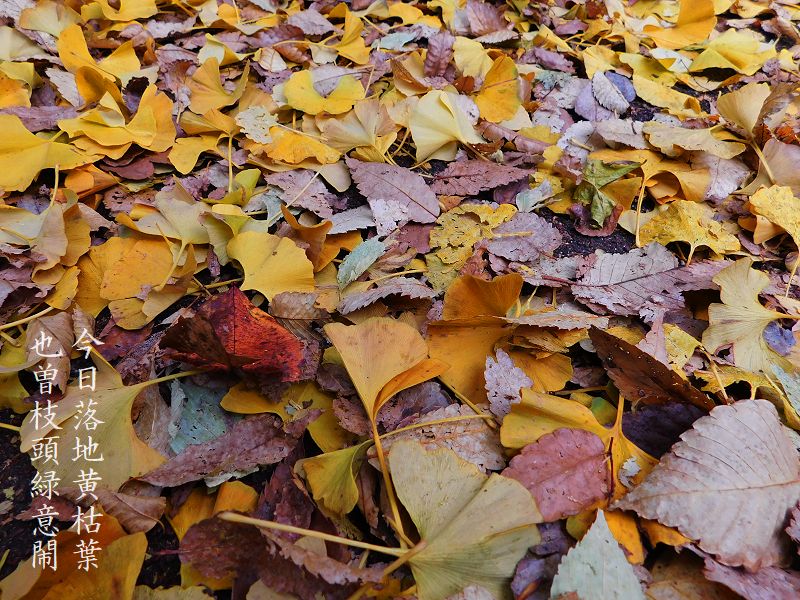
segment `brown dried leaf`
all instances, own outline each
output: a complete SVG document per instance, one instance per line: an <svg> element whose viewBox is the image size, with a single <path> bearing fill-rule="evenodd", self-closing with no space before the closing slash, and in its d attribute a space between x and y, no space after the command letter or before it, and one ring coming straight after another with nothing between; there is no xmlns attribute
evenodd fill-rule
<svg viewBox="0 0 800 600"><path fill-rule="evenodd" d="M208 442L189 446L181 453L154 470L141 477L143 481L165 487L173 487L208 477L218 477L230 472L250 469L263 465L274 464L289 454L302 435L308 422L313 415L310 413L304 417L293 421L283 428L281 419L273 415L265 414L247 418L237 422L224 434Z"/></svg>
<svg viewBox="0 0 800 600"><path fill-rule="evenodd" d="M453 54L453 45L456 38L449 32L444 30L429 38L427 51L424 63L424 74L428 77L445 75L444 74L451 61Z"/></svg>
<svg viewBox="0 0 800 600"><path fill-rule="evenodd" d="M610 478L603 441L596 435L584 430L562 428L540 438L535 443L525 446L519 455L513 458L501 475L520 481L533 495L545 521L555 521L581 512L607 496L610 489Z"/></svg>
<svg viewBox="0 0 800 600"><path fill-rule="evenodd" d="M359 191L371 203L380 200L389 204L398 210L407 220L422 223L434 223L440 212L438 200L421 176L403 167L379 163L366 163L347 157L346 164Z"/></svg>
<svg viewBox="0 0 800 600"><path fill-rule="evenodd" d="M800 572L786 570L774 567L767 567L753 573L723 565L706 556L704 574L709 580L720 583L737 593L746 600L794 600L800 596Z"/></svg>
<svg viewBox="0 0 800 600"><path fill-rule="evenodd" d="M617 337L593 327L589 333L591 340L607 371L609 376L623 395L634 403L659 404L679 400L706 410L712 409L715 405L713 401L670 368L635 346Z"/></svg>
<svg viewBox="0 0 800 600"><path fill-rule="evenodd" d="M743 400L730 405L718 406L708 415L697 420L641 484L616 503L616 507L635 511L644 518L657 520L664 525L675 527L684 535L695 540L700 548L715 555L723 564L755 570L785 562L789 548L789 539L784 530L790 512L800 496L800 460L792 442L783 429L774 406L766 400Z"/></svg>
<svg viewBox="0 0 800 600"><path fill-rule="evenodd" d="M647 247L634 249L625 254L613 254L597 251L585 259L584 263L578 270L579 280L571 286L573 294L577 300L598 312L626 316L652 313L658 309L679 310L686 306L681 292L693 290L717 289L712 279L720 270L729 264L725 261L700 261L681 268L676 257L663 246L652 242Z"/></svg>
<svg viewBox="0 0 800 600"><path fill-rule="evenodd" d="M437 194L467 196L476 195L482 191L519 181L528 177L529 171L492 162L477 160L469 160L452 163L440 173L435 176L431 189Z"/></svg>

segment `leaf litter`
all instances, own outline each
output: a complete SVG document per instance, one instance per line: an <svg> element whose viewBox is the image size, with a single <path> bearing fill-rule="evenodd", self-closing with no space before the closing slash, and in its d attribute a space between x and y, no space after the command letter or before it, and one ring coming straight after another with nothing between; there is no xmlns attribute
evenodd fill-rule
<svg viewBox="0 0 800 600"><path fill-rule="evenodd" d="M72 598L400 598L426 600L469 598L794 598L800 596L800 437L800 295L797 283L800 235L800 34L800 14L790 4L717 1L539 3L460 0L350 2L19 0L0 4L0 291L0 420L7 502L0 503L0 593L4 599ZM83 463L72 459L89 401L95 403L98 484L89 497L79 485ZM31 560L34 522L48 509L58 516L56 571ZM98 567L77 570L76 550L91 536L74 528L77 515L90 509L100 516ZM50 498L41 493L46 476L59 482ZM40 408L49 402L53 418L42 427Z"/></svg>

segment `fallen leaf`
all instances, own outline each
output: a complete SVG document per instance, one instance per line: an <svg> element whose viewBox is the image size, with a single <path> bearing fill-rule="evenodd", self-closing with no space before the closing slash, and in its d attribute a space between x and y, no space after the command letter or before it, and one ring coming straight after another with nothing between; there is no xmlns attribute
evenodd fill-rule
<svg viewBox="0 0 800 600"><path fill-rule="evenodd" d="M730 406L718 406L707 416L701 417L652 471L645 481L616 503L619 508L636 511L639 515L676 528L724 564L753 570L780 564L786 555L788 540L783 530L789 512L800 496L800 461L792 443L783 430L773 406L765 400L742 400ZM752 511L771 517L757 520L746 518Z"/></svg>
<svg viewBox="0 0 800 600"><path fill-rule="evenodd" d="M303 359L303 344L267 314L252 305L244 294L235 286L224 293L214 297L203 304L191 318L181 317L168 328L161 342L161 347L172 349L171 356L175 359L207 368L225 371L240 370L247 375L264 379L276 378L283 381L294 381L300 377L300 365Z"/></svg>
<svg viewBox="0 0 800 600"><path fill-rule="evenodd" d="M499 597L505 594L516 564L528 548L540 540L535 524L541 522L541 516L527 490L516 481L494 474L488 477L447 449L425 451L418 442L402 441L396 444L389 458L392 475L399 498L414 522L425 545L408 560L421 600L443 600L472 584L480 585Z"/></svg>
<svg viewBox="0 0 800 600"><path fill-rule="evenodd" d="M703 332L703 344L711 351L715 352L723 346L732 346L734 362L736 366L751 371L770 371L770 365L780 358L778 354L768 346L763 336L764 329L773 321L786 317L782 314L765 308L758 301L758 296L768 284L769 280L765 274L752 268L752 259L745 257L726 268L714 277L714 282L719 285L722 304L714 303L709 306L709 327Z"/></svg>
<svg viewBox="0 0 800 600"><path fill-rule="evenodd" d="M555 521L580 512L606 497L609 491L609 476L604 444L600 438L588 431L562 428L540 438L535 442L524 447L519 455L514 457L502 474L521 482L532 494L545 522Z"/></svg>
<svg viewBox="0 0 800 600"><path fill-rule="evenodd" d="M604 600L612 598L623 600L644 599L645 597L636 574L609 528L603 510L597 512L597 516L593 525L577 545L566 554L551 585L551 597L559 597L563 594L575 593L583 600Z"/></svg>

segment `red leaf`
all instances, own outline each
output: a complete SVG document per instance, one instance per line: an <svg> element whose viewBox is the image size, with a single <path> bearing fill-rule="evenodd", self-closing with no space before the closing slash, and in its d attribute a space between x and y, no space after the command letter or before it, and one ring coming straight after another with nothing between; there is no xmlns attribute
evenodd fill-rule
<svg viewBox="0 0 800 600"><path fill-rule="evenodd" d="M235 286L228 291L205 302L193 317L182 317L166 331L161 343L162 347L171 348L170 357L189 363L219 371L230 371L238 369L257 378L280 376L281 381L296 381L299 377L304 348L302 342L280 325L269 315L251 304L245 295Z"/></svg>

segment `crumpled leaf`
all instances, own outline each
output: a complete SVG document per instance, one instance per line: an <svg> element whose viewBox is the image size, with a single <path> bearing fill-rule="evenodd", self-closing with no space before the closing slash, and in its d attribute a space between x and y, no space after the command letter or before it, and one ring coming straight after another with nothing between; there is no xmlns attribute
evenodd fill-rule
<svg viewBox="0 0 800 600"><path fill-rule="evenodd" d="M583 600L605 600L609 599L630 600L644 599L645 597L636 574L610 530L603 511L597 513L594 524L576 546L563 558L551 587L551 598L574 593Z"/></svg>
<svg viewBox="0 0 800 600"><path fill-rule="evenodd" d="M642 516L676 528L724 564L753 570L780 564L786 555L788 538L783 530L790 511L800 497L800 460L771 403L763 400L742 400L730 406L718 406L707 416L700 418L653 470L646 480L618 502L617 507L635 511ZM763 518L751 519L748 514L759 514Z"/></svg>
<svg viewBox="0 0 800 600"><path fill-rule="evenodd" d="M695 2L681 2L677 20L674 27L664 28L652 25L645 25L644 30L660 48L679 49L704 41L716 25L715 6L712 0L699 0Z"/></svg>
<svg viewBox="0 0 800 600"><path fill-rule="evenodd" d="M497 432L487 425L485 419L479 418L471 408L456 403L427 413L414 421L413 429L388 436L382 444L387 456L391 455L393 446L401 440L416 440L428 451L439 448L449 448L460 458L478 467L481 472L500 470L506 464ZM453 420L436 424L438 420ZM374 453L370 452L368 456L374 459Z"/></svg>
<svg viewBox="0 0 800 600"><path fill-rule="evenodd" d="M488 477L447 449L427 451L416 441L400 441L395 445L389 461L398 496L414 522L425 546L408 560L418 589L419 600L443 600L472 584L480 585L498 597L508 596L507 588L517 563L528 547L538 542L539 536L535 524L541 522L541 516L527 490L516 481L494 474Z"/></svg>
<svg viewBox="0 0 800 600"><path fill-rule="evenodd" d="M532 213L517 213L508 221L493 229L491 233L491 238L487 246L490 253L511 260L522 262L529 262L534 261L543 255L549 256L562 244L563 238L557 229L540 216Z"/></svg>
<svg viewBox="0 0 800 600"><path fill-rule="evenodd" d="M355 477L366 455L367 450L371 442L370 441L298 461L294 470L307 481L314 499L331 512L338 515L344 515L353 510L359 500L359 493Z"/></svg>
<svg viewBox="0 0 800 600"><path fill-rule="evenodd" d="M337 308L341 314L347 314L393 295L399 295L404 298L415 299L425 299L432 298L436 295L435 291L417 280L407 277L394 277L386 282L366 291L349 294L344 297Z"/></svg>
<svg viewBox="0 0 800 600"><path fill-rule="evenodd" d="M205 302L191 318L181 317L169 327L161 341L161 347L173 349L171 356L176 359L207 368L225 371L240 369L246 374L260 378L276 377L284 382L298 379L303 355L303 345L298 339L280 325L270 316L251 304L247 298L237 287L233 286L228 291Z"/></svg>
<svg viewBox="0 0 800 600"><path fill-rule="evenodd" d="M783 186L773 186L768 188L762 188L750 197L749 202L751 210L756 214L762 216L783 229L791 236L796 245L800 248L800 201L794 195L791 188Z"/></svg>
<svg viewBox="0 0 800 600"><path fill-rule="evenodd" d="M715 288L712 278L729 263L722 261L700 261L681 267L676 257L660 244L651 243L641 248L633 249L624 254L596 252L585 259L578 279L572 286L572 292L576 299L597 311L619 315L632 316L660 310L680 310L684 305L683 291Z"/></svg>
<svg viewBox="0 0 800 600"><path fill-rule="evenodd" d="M314 72L310 70L303 70L292 74L284 86L284 91L289 105L306 113L315 115L324 112L332 114L340 114L349 111L356 102L364 98L365 92L363 86L351 75L344 75L339 77L333 90L324 97L314 88Z"/></svg>
<svg viewBox="0 0 800 600"><path fill-rule="evenodd" d="M486 365L484 374L486 390L491 412L496 416L502 419L509 411L512 404L518 403L521 399L520 390L524 388L531 387L533 383L523 370L516 366L510 356L501 349L496 349L496 360L491 357L486 357Z"/></svg>
<svg viewBox="0 0 800 600"><path fill-rule="evenodd" d="M535 442L524 447L519 454L513 458L502 474L521 482L532 494L545 522L555 521L581 512L606 497L610 489L608 469L604 445L601 439L594 434L585 430L561 428L540 438Z"/></svg>

